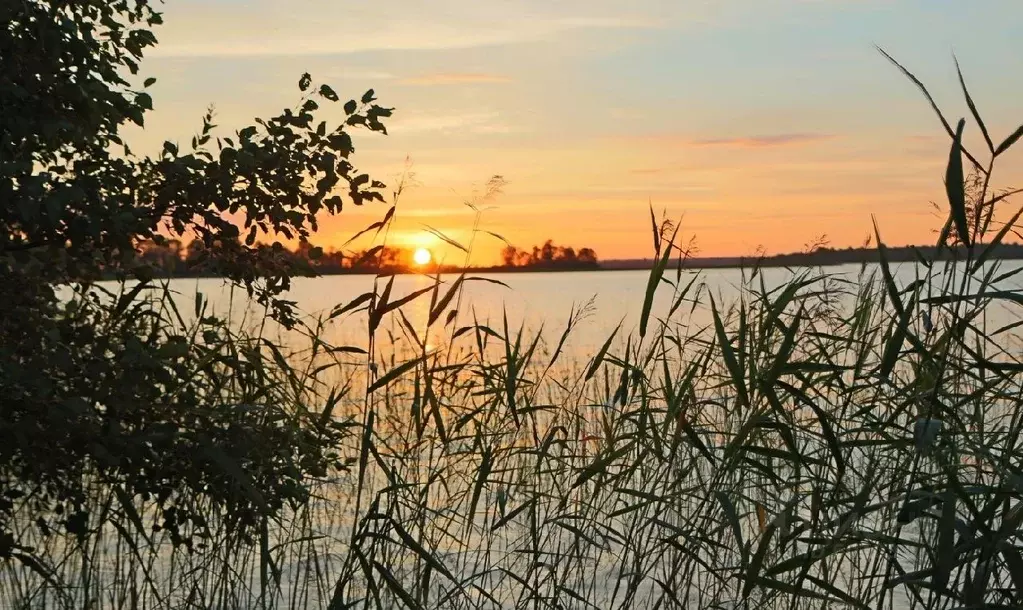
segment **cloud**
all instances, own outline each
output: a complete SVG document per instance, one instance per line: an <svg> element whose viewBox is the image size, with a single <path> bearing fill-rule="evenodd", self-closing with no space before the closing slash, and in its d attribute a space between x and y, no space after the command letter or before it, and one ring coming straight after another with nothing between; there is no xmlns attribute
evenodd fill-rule
<svg viewBox="0 0 1023 610"><path fill-rule="evenodd" d="M388 124L389 130L396 135L401 134L439 132L451 132L481 134L496 134L509 133L515 130L511 126L501 121L499 113L495 112L480 112L474 113L439 115L429 114L407 115Z"/></svg>
<svg viewBox="0 0 1023 610"><path fill-rule="evenodd" d="M438 4L391 1L369 3L359 6L322 0L305 3L305 10L298 10L290 3L253 0L241 11L227 3L204 0L182 0L167 6L164 24L157 33L161 43L148 53L154 57L233 57L330 55L395 50L442 50L534 42L545 39L554 39L574 31L613 29L642 29L662 27L657 19L626 14L618 10L606 10L601 17L579 17L586 12L583 6L560 8L541 4L531 7L520 7L513 4L457 0L446 0Z"/></svg>
<svg viewBox="0 0 1023 610"><path fill-rule="evenodd" d="M831 134L811 133L783 133L767 135L695 140L691 143L697 146L753 148L769 147L804 144L832 139L836 136Z"/></svg>
<svg viewBox="0 0 1023 610"><path fill-rule="evenodd" d="M650 167L648 168L638 168L630 169L628 173L639 175L650 175L667 173L681 170L681 167Z"/></svg>
<svg viewBox="0 0 1023 610"><path fill-rule="evenodd" d="M834 139L839 136L832 134L808 132L795 132L791 133L766 134L760 135L694 139L691 134L677 133L652 133L611 136L613 140L628 142L632 144L652 144L663 147L680 147L762 148L801 145ZM661 170L661 167L647 169ZM656 173L639 171L638 173Z"/></svg>
<svg viewBox="0 0 1023 610"><path fill-rule="evenodd" d="M477 73L435 73L414 77L406 78L399 81L401 84L422 86L464 84L506 83L512 80L505 76L495 74Z"/></svg>

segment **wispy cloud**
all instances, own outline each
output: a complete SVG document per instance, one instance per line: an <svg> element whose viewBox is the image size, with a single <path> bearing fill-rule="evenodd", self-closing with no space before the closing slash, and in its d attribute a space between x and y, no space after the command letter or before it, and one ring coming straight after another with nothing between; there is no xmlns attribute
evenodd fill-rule
<svg viewBox="0 0 1023 610"><path fill-rule="evenodd" d="M472 84L503 83L511 82L510 78L502 75L482 73L470 73L437 73L405 78L398 81L402 84L422 86L443 85Z"/></svg>
<svg viewBox="0 0 1023 610"><path fill-rule="evenodd" d="M261 56L294 56L327 55L398 50L447 50L532 42L544 39L554 39L573 31L609 29L643 29L660 27L658 20L609 10L601 17L579 17L586 10L581 6L561 8L540 4L522 9L471 0L446 0L443 6L402 2L377 2L358 7L320 0L299 11L288 3L278 3L267 0L251 0L244 11L208 0L183 0L166 9L165 24L158 32L161 43L150 54L154 56L172 57Z"/></svg>
<svg viewBox="0 0 1023 610"><path fill-rule="evenodd" d="M389 124L389 130L396 134L426 133L431 132L451 132L481 134L493 134L510 133L515 129L502 121L499 112L479 112L477 113L449 114L445 115L423 114L407 115L396 119Z"/></svg>
<svg viewBox="0 0 1023 610"><path fill-rule="evenodd" d="M835 134L808 132L792 132L771 134L710 138L694 138L692 134L678 133L653 133L612 136L613 140L629 142L635 144L651 144L662 147L681 148L698 147L745 148L760 148L790 146L814 143L838 138Z"/></svg>
<svg viewBox="0 0 1023 610"><path fill-rule="evenodd" d="M778 134L694 140L692 144L697 146L753 148L782 146L804 144L833 139L834 134L810 133L784 133Z"/></svg>

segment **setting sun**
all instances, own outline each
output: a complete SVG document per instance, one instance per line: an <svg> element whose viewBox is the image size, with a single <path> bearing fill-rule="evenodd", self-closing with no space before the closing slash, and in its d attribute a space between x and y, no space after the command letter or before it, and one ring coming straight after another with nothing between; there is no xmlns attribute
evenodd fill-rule
<svg viewBox="0 0 1023 610"><path fill-rule="evenodd" d="M430 263L432 259L431 253L428 249L424 248L419 248L414 251L413 259L416 264L420 266L424 266Z"/></svg>

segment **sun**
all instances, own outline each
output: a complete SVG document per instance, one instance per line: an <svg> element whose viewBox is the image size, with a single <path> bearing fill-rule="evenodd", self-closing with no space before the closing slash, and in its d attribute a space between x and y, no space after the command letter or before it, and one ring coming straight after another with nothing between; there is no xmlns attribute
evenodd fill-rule
<svg viewBox="0 0 1023 610"><path fill-rule="evenodd" d="M415 263L420 266L425 266L431 262L432 258L431 252L427 249L422 247L416 249L413 255L413 259Z"/></svg>

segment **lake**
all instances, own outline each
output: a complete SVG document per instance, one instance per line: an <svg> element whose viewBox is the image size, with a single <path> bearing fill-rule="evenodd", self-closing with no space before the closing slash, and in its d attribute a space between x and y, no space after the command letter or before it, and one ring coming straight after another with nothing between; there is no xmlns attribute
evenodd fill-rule
<svg viewBox="0 0 1023 610"><path fill-rule="evenodd" d="M505 313L512 328L522 325L528 333L543 331L544 337L558 339L572 311L586 310L567 347L581 357L588 357L621 322L622 337L637 331L650 273L646 270L599 271L484 274L475 276L489 281L466 281L459 309L459 324L470 324L474 314L479 323L499 327ZM751 271L747 269L682 270L680 284L684 286L692 282L690 297L698 296L698 307L687 301L671 316L671 324L689 325L694 330L712 323L708 295L723 309L736 302ZM327 315L331 309L346 304L374 287L373 275L337 275L314 278L296 278L287 296L308 319ZM192 311L196 292L201 293L213 313L250 324L262 323L263 315L260 307L247 303L243 290L233 289L221 278L171 280L170 288L179 295L183 311ZM861 272L860 264L820 268L769 268L761 270L753 286L773 290L799 276L825 278L814 289L828 291L838 304L851 305ZM366 346L366 317L364 313L332 320L324 332L334 344ZM434 279L423 275L396 275L391 300L431 286ZM891 266L897 284L902 288L927 275L920 265L904 263ZM429 293L402 308L417 330L424 327L428 316ZM1015 321L1019 315L1018 307L995 302L990 309L988 322L997 327ZM672 286L662 284L652 306L652 319L664 318L672 304ZM997 283L999 290L1023 290L1023 274ZM995 262L997 276L1022 268L1020 261ZM865 278L873 274L880 288L881 272L876 264L865 267ZM442 276L441 295L457 276ZM665 278L676 281L676 271L670 266ZM932 280L936 288L941 278L936 268ZM387 279L380 279L378 288L382 291ZM432 335L431 341L444 340Z"/></svg>

